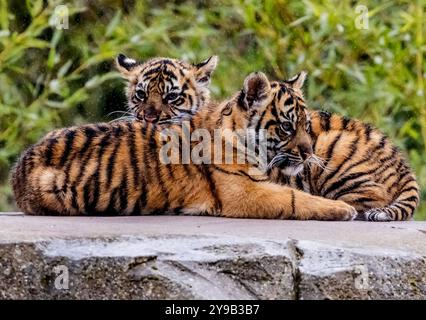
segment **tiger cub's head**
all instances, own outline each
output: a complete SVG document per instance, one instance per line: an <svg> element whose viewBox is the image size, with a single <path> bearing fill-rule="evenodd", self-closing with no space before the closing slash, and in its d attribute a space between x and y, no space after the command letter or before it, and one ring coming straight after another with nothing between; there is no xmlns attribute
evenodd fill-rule
<svg viewBox="0 0 426 320"><path fill-rule="evenodd" d="M150 122L157 122L169 119L175 117L181 117L185 115L191 116L203 105L209 101L210 92L208 88L210 81L211 75L217 65L218 57L214 56L198 64L193 65L179 60L168 58L154 58L142 63L121 54L116 57L116 67L128 82L126 94L128 99L128 103L129 111L139 120Z"/></svg>
<svg viewBox="0 0 426 320"><path fill-rule="evenodd" d="M303 84L306 78L306 73L302 72L290 79L281 82L271 81L261 72L256 72L249 75L245 80L242 90L222 108L222 122L225 127L231 127L235 129L241 129L248 128L257 131L266 129L267 141L268 168L280 168L285 175L296 175L302 171L305 165L318 161L313 153L312 142L310 135L310 119L306 108L302 90Z"/></svg>

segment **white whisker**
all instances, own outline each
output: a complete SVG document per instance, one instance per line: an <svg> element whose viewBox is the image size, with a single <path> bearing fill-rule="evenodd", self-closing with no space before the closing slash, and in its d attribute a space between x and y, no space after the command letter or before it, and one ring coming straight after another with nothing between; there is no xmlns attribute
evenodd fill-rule
<svg viewBox="0 0 426 320"><path fill-rule="evenodd" d="M285 154L277 154L277 155L273 157L267 166L268 169L270 169L278 163L283 159L287 157L286 156Z"/></svg>
<svg viewBox="0 0 426 320"><path fill-rule="evenodd" d="M124 111L120 110L121 111L113 111L107 114L106 116L108 117L114 114L118 114L116 113L123 115L129 115L129 116L133 115L133 113L128 111Z"/></svg>
<svg viewBox="0 0 426 320"><path fill-rule="evenodd" d="M118 121L132 121L136 119L134 116L125 116L121 117L114 119L108 122L111 123Z"/></svg>
<svg viewBox="0 0 426 320"><path fill-rule="evenodd" d="M312 164L316 165L325 171L331 171L331 167L330 167L326 165L324 160L316 155L313 154L308 160L308 164Z"/></svg>

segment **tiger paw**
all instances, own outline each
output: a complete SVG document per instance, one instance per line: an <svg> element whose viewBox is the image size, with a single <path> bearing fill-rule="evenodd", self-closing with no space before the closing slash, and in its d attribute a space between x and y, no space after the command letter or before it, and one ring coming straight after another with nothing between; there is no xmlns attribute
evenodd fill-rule
<svg viewBox="0 0 426 320"><path fill-rule="evenodd" d="M356 220L368 221L385 222L393 221L394 220L390 213L382 210L383 209L377 208L379 209L371 209L363 213L358 214Z"/></svg>
<svg viewBox="0 0 426 320"><path fill-rule="evenodd" d="M350 205L342 201L338 200L333 200L317 197L316 197L315 201L307 202L305 203L309 205L304 207L309 209L310 214L308 214L309 218L303 216L302 219L328 220L331 221L350 221L355 219L357 215L356 209Z"/></svg>
<svg viewBox="0 0 426 320"><path fill-rule="evenodd" d="M357 210L352 206L342 201L336 201L336 203L333 211L335 212L334 220L341 220L350 221L355 220L358 214Z"/></svg>

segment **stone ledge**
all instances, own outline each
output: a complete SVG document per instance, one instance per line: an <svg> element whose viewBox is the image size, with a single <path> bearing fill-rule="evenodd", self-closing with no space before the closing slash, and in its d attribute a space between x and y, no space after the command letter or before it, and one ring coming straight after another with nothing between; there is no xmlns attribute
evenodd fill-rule
<svg viewBox="0 0 426 320"><path fill-rule="evenodd" d="M287 299L426 299L426 222L381 223L256 220L230 219L209 217L155 216L133 217L36 217L10 213L0 215L0 298L77 299ZM58 279L58 266L66 269L69 275L68 289L60 289L55 283Z"/></svg>

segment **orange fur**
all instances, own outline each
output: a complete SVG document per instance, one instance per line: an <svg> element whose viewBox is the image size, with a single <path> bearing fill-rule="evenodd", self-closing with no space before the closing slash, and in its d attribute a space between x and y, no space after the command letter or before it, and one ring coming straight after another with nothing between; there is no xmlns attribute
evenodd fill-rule
<svg viewBox="0 0 426 320"><path fill-rule="evenodd" d="M128 100L128 105L130 113L138 119L144 121L153 122L164 121L176 116L186 115L191 116L202 106L208 103L210 98L210 92L208 88L211 75L217 65L218 60L217 56L213 56L206 60L198 64L194 65L176 59L168 58L154 58L142 63L121 54L116 58L116 67L127 81L126 95Z"/></svg>
<svg viewBox="0 0 426 320"><path fill-rule="evenodd" d="M117 121L111 124L96 124L59 130L47 136L24 153L13 170L12 183L18 206L27 214L78 215L124 215L158 213L206 214L228 217L345 220L352 219L356 213L355 209L342 201L335 201L315 196L284 186L269 182L269 177L251 164L194 164L165 164L159 161L159 150L163 145L161 130L165 127L149 123ZM224 129L247 128L251 117L262 112L261 98L265 88L255 86L256 75L246 81L244 89L245 98L241 99L241 93L219 105L205 105L190 121L191 129L204 128L211 132L218 128ZM174 124L166 126L170 130L174 130L183 141L182 126ZM223 136L221 141L223 149L229 137ZM251 94L260 96L252 101Z"/></svg>
<svg viewBox="0 0 426 320"><path fill-rule="evenodd" d="M282 82L270 82L264 75L262 87L269 87L263 94L262 107L262 114L257 121L248 120L255 126L267 129L269 134L268 153L272 166L270 175L273 181L291 186L325 198L344 201L357 209L359 219L377 221L405 220L410 219L419 203L419 188L414 175L403 155L387 137L375 128L358 120L350 119L326 112L312 111L306 109L302 91L304 73L291 80Z"/></svg>

